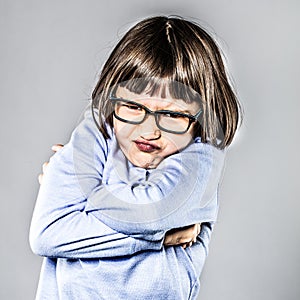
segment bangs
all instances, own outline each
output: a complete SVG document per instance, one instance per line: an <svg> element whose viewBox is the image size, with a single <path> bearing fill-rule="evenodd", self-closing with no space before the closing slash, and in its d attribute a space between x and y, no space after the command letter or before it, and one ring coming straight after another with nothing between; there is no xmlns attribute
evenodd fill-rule
<svg viewBox="0 0 300 300"><path fill-rule="evenodd" d="M123 87L136 94L146 94L152 97L157 97L166 98L170 96L175 99L180 99L189 104L193 102L201 102L201 98L200 94L188 86L179 82L166 78L155 77L149 78L134 78L120 83L115 87Z"/></svg>

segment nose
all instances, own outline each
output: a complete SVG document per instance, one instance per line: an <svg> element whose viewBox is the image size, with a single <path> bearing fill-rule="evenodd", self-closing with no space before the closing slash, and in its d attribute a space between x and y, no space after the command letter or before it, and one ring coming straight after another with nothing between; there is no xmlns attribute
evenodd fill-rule
<svg viewBox="0 0 300 300"><path fill-rule="evenodd" d="M140 126L140 135L143 139L148 140L158 140L161 136L161 132L156 123L155 118L153 115L148 115L144 122L138 126Z"/></svg>

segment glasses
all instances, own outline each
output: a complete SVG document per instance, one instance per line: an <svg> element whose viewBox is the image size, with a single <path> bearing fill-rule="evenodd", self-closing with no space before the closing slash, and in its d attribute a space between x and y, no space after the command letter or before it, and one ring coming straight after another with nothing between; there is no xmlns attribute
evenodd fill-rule
<svg viewBox="0 0 300 300"><path fill-rule="evenodd" d="M114 109L113 113L116 119L126 123L133 124L140 124L144 122L148 115L153 115L155 119L157 127L161 130L171 133L179 134L183 134L187 132L190 127L192 123L196 122L202 111L201 110L195 115L186 114L184 113L166 110L162 110L152 111L145 106L136 102L115 97L110 96L110 100L114 103Z"/></svg>

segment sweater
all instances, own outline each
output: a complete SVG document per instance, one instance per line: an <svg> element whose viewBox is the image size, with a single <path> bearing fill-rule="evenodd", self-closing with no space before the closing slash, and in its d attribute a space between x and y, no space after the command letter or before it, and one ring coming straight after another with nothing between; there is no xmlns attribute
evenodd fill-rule
<svg viewBox="0 0 300 300"><path fill-rule="evenodd" d="M183 150L164 159L156 169L148 170L136 167L127 160L120 149L114 135L113 129L108 128L111 138L106 140L96 126L89 106L86 110L83 119L72 133L70 141L52 156L40 187L30 227L30 244L34 253L44 257L36 299L171 299L196 299L200 288L199 278L207 255L209 242L218 211L218 188L223 168L225 152L197 139ZM201 222L201 231L193 245L184 249L180 246L163 246L164 236L168 230L186 226Z"/></svg>

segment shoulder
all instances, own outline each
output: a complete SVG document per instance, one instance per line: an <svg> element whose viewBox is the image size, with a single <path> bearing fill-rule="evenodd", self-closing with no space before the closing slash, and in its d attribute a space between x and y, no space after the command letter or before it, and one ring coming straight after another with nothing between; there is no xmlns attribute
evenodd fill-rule
<svg viewBox="0 0 300 300"><path fill-rule="evenodd" d="M105 138L97 126L98 113L96 109L93 114L90 103L78 119L78 124L72 132L69 140L60 151L57 152L54 156L57 160L67 162L75 168L75 170L88 170L98 168L99 164L102 166L106 161L110 146L111 140Z"/></svg>
<svg viewBox="0 0 300 300"><path fill-rule="evenodd" d="M70 141L75 151L75 149L81 152L85 152L89 155L91 150L100 150L106 154L108 153L109 146L110 140L105 138L101 132L98 125L99 119L99 113L97 109L92 109L90 103L85 109L82 114L78 121L78 125L76 127L73 131L71 137ZM107 126L108 131L111 137L113 133L109 126Z"/></svg>

